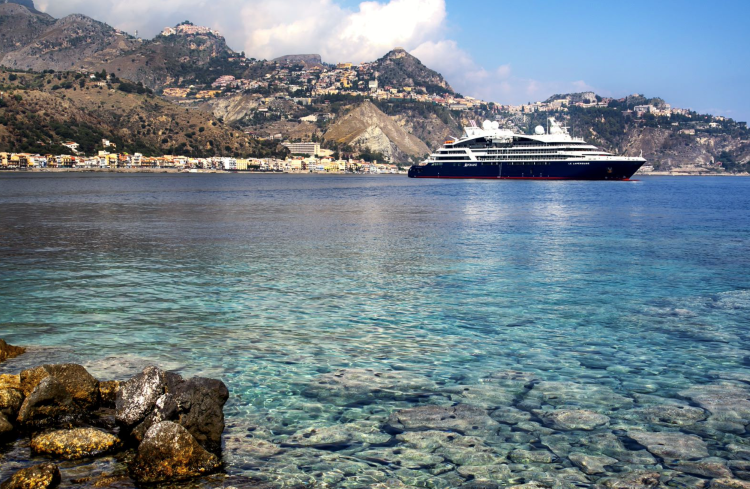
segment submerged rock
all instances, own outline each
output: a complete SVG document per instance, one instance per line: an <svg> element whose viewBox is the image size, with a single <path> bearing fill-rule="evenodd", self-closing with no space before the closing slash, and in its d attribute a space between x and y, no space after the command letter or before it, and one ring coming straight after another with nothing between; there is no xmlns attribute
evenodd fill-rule
<svg viewBox="0 0 750 489"><path fill-rule="evenodd" d="M51 463L44 463L20 470L0 485L0 489L50 489L56 487L61 482L61 475L57 466Z"/></svg>
<svg viewBox="0 0 750 489"><path fill-rule="evenodd" d="M581 453L571 453L568 457L571 462L582 470L586 474L590 475L603 473L607 472L605 466L612 465L618 463L618 460L611 457L603 456L594 456Z"/></svg>
<svg viewBox="0 0 750 489"><path fill-rule="evenodd" d="M436 385L426 377L405 371L378 371L370 369L351 368L353 369L343 369L321 375L307 387L306 393L325 399L334 398L347 400L353 402L362 402L384 398L405 399L426 396L435 391Z"/></svg>
<svg viewBox="0 0 750 489"><path fill-rule="evenodd" d="M535 412L543 421L546 425L558 430L570 431L575 430L584 430L589 431L609 423L609 417L587 410L557 410L555 411L548 411L544 412L540 411Z"/></svg>
<svg viewBox="0 0 750 489"><path fill-rule="evenodd" d="M714 457L696 461L682 461L669 465L670 468L688 474L709 478L731 478L733 474L731 470L727 467L726 461L720 458Z"/></svg>
<svg viewBox="0 0 750 489"><path fill-rule="evenodd" d="M690 399L711 413L710 421L727 422L743 426L750 423L750 390L744 386L727 382L725 383L694 386L678 394Z"/></svg>
<svg viewBox="0 0 750 489"><path fill-rule="evenodd" d="M12 388L0 388L0 413L11 419L15 419L19 411L24 399L22 392L18 389Z"/></svg>
<svg viewBox="0 0 750 489"><path fill-rule="evenodd" d="M703 409L687 406L670 404L664 405L650 406L631 410L620 415L627 419L638 419L647 423L671 426L684 426L691 425L706 419L706 413Z"/></svg>
<svg viewBox="0 0 750 489"><path fill-rule="evenodd" d="M14 431L14 427L7 418L4 414L0 413L0 441L7 437Z"/></svg>
<svg viewBox="0 0 750 489"><path fill-rule="evenodd" d="M402 468L417 469L436 466L445 460L442 456L433 453L412 449L395 447L397 448L384 448L364 451L357 453L357 458L385 465L394 464Z"/></svg>
<svg viewBox="0 0 750 489"><path fill-rule="evenodd" d="M299 431L292 435L283 442L287 445L305 447L327 448L345 446L352 444L352 443L381 444L387 443L391 438L391 436L381 432L375 424L355 423L349 423L323 427L314 427Z"/></svg>
<svg viewBox="0 0 750 489"><path fill-rule="evenodd" d="M56 364L54 365L44 365L31 369L22 371L20 375L21 389L27 397L31 395L44 378L51 377L58 381L80 409L85 410L91 410L97 408L100 402L99 383L95 378L88 373L84 367L74 364Z"/></svg>
<svg viewBox="0 0 750 489"><path fill-rule="evenodd" d="M731 478L725 478L721 479L715 479L711 481L710 485L710 489L750 489L750 482Z"/></svg>
<svg viewBox="0 0 750 489"><path fill-rule="evenodd" d="M31 448L34 452L64 459L70 460L98 456L113 451L120 446L120 440L113 435L93 428L80 428L69 430L58 430L34 437L31 442Z"/></svg>
<svg viewBox="0 0 750 489"><path fill-rule="evenodd" d="M450 430L465 434L485 433L489 431L496 430L500 425L490 417L485 410L474 406L459 404L461 405L447 407L430 405L397 411L390 416L386 427L398 432L411 431L442 430Z"/></svg>
<svg viewBox="0 0 750 489"><path fill-rule="evenodd" d="M537 463L548 464L554 462L558 459L557 456L550 452L545 450L540 450L532 451L521 449L515 449L509 455L509 457L513 462L521 464Z"/></svg>
<svg viewBox="0 0 750 489"><path fill-rule="evenodd" d="M8 359L14 358L22 354L26 351L25 348L11 345L7 343L2 339L0 339L0 363Z"/></svg>
<svg viewBox="0 0 750 489"><path fill-rule="evenodd" d="M693 435L686 435L681 433L663 432L649 432L629 431L628 436L647 448L649 452L663 459L670 460L690 460L708 457L708 453L706 443L701 439Z"/></svg>
<svg viewBox="0 0 750 489"><path fill-rule="evenodd" d="M516 397L526 390L521 386L514 388L488 384L482 384L480 385L464 385L454 386L447 388L442 391L448 394L450 399L454 402L459 403L464 403L488 409L512 405Z"/></svg>
<svg viewBox="0 0 750 489"><path fill-rule="evenodd" d="M217 456L204 449L186 429L175 423L167 421L155 424L147 431L143 440L139 446L137 454L130 467L130 471L133 478L140 483L153 483L183 480L208 474L219 468L221 464Z"/></svg>
<svg viewBox="0 0 750 489"><path fill-rule="evenodd" d="M534 400L557 407L575 406L576 408L599 409L625 408L632 406L633 400L629 398L616 393L608 387L600 385L582 384L571 382L555 382L545 381L537 384L527 395L527 400Z"/></svg>
<svg viewBox="0 0 750 489"><path fill-rule="evenodd" d="M660 472L652 471L635 471L622 474L615 477L610 477L599 480L599 485L611 489L650 489L658 486L661 476Z"/></svg>

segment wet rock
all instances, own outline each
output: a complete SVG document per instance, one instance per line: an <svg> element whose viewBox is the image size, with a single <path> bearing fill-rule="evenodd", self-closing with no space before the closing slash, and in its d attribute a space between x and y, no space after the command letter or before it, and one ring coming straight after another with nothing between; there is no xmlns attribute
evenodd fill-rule
<svg viewBox="0 0 750 489"><path fill-rule="evenodd" d="M528 384L535 380L539 380L539 376L534 373L512 370L505 370L494 372L483 379L486 381L509 381L522 384Z"/></svg>
<svg viewBox="0 0 750 489"><path fill-rule="evenodd" d="M143 421L153 410L157 399L164 394L165 384L165 373L156 367L146 367L142 372L120 385L120 389L116 393L116 421L125 428L131 429Z"/></svg>
<svg viewBox="0 0 750 489"><path fill-rule="evenodd" d="M609 417L587 410L557 410L548 412L538 411L535 412L543 421L546 425L552 428L565 431L582 430L590 431L609 423Z"/></svg>
<svg viewBox="0 0 750 489"><path fill-rule="evenodd" d="M265 440L252 438L243 442L242 450L248 452L252 455L259 458L268 458L277 455L283 451L281 447Z"/></svg>
<svg viewBox="0 0 750 489"><path fill-rule="evenodd" d="M745 472L750 473L750 461L742 460L731 460L727 462L728 467L736 473L741 472ZM745 479L745 477L741 477L739 478Z"/></svg>
<svg viewBox="0 0 750 489"><path fill-rule="evenodd" d="M677 472L671 475L671 479L669 481L669 486L681 489L705 489L708 485L708 481L704 479Z"/></svg>
<svg viewBox="0 0 750 489"><path fill-rule="evenodd" d="M554 431L556 430L543 426L539 423L531 421L524 421L516 424L515 427L516 429L521 430L538 435L550 435L556 432Z"/></svg>
<svg viewBox="0 0 750 489"><path fill-rule="evenodd" d="M509 406L513 403L517 395L525 390L522 388L509 388L488 384L481 385L462 385L449 387L443 390L453 402L469 404L487 409L491 409L503 406Z"/></svg>
<svg viewBox="0 0 750 489"><path fill-rule="evenodd" d="M642 450L632 451L627 449L617 436L611 433L597 433L579 440L579 444L592 454L598 455L601 454L612 457L624 463L634 465L653 465L657 463L656 459L646 450Z"/></svg>
<svg viewBox="0 0 750 489"><path fill-rule="evenodd" d="M326 448L346 446L356 442L365 443L374 443L378 444L387 443L391 438L391 436L383 433L374 425L368 425L360 423L351 423L330 426L326 427L314 427L299 431L285 440L283 444L294 446L307 447Z"/></svg>
<svg viewBox="0 0 750 489"><path fill-rule="evenodd" d="M498 482L502 483L510 479L511 479L511 472L509 467L503 463L499 465L483 466L470 466L466 465L457 467L456 470L463 478L472 478L479 482Z"/></svg>
<svg viewBox="0 0 750 489"><path fill-rule="evenodd" d="M178 408L178 422L189 431L202 446L212 452L217 454L221 452L221 437L225 426L223 408L229 396L228 388L221 380L196 377L178 383L171 390Z"/></svg>
<svg viewBox="0 0 750 489"><path fill-rule="evenodd" d="M708 457L708 453L706 443L701 439L695 436L669 432L647 432L629 431L628 436L647 448L652 454L667 460L690 460Z"/></svg>
<svg viewBox="0 0 750 489"><path fill-rule="evenodd" d="M31 440L31 448L33 452L69 460L98 456L116 450L120 445L120 440L111 434L92 428L79 428L70 430L59 430L36 436Z"/></svg>
<svg viewBox="0 0 750 489"><path fill-rule="evenodd" d="M725 447L728 451L737 457L744 460L750 460L750 446L745 445L733 444L729 444Z"/></svg>
<svg viewBox="0 0 750 489"><path fill-rule="evenodd" d="M532 451L520 449L515 449L509 455L509 457L513 462L521 464L540 463L547 464L555 462L557 460L557 456L550 452L545 450L536 451Z"/></svg>
<svg viewBox="0 0 750 489"><path fill-rule="evenodd" d="M605 466L612 465L618 463L618 460L611 457L603 456L594 456L581 453L571 453L568 457L571 462L579 468L586 474L590 475L603 473L607 472Z"/></svg>
<svg viewBox="0 0 750 489"><path fill-rule="evenodd" d="M595 409L630 408L634 400L616 393L609 387L599 385L583 384L571 382L554 382L547 381L536 384L527 395L528 400L534 400L557 407L572 406L578 408Z"/></svg>
<svg viewBox="0 0 750 489"><path fill-rule="evenodd" d="M112 381L101 381L99 384L99 390L102 404L108 407L115 408L116 402L117 392L119 391L120 383L119 381L114 380Z"/></svg>
<svg viewBox="0 0 750 489"><path fill-rule="evenodd" d="M447 407L443 406L425 406L397 411L390 416L386 427L398 432L409 431L444 430L450 430L465 434L485 433L489 431L495 430L499 427L498 423L490 418L485 410L474 406L460 404L460 405Z"/></svg>
<svg viewBox="0 0 750 489"><path fill-rule="evenodd" d="M4 374L0 374L0 389L8 389L6 388L21 390L20 383L20 375Z"/></svg>
<svg viewBox="0 0 750 489"><path fill-rule="evenodd" d="M354 369L343 369L321 375L312 383L308 387L305 393L326 399L335 398L347 400L353 402L365 402L383 398L404 399L426 396L435 391L436 385L426 377L405 371L378 371L371 369Z"/></svg>
<svg viewBox="0 0 750 489"><path fill-rule="evenodd" d="M409 432L398 435L397 439L411 448L432 452L443 457L452 464L478 466L499 464L505 462L504 457L493 448L486 446L480 438L460 435L456 433L437 431L424 431L420 432Z"/></svg>
<svg viewBox="0 0 750 489"><path fill-rule="evenodd" d="M17 421L25 427L37 428L69 422L80 417L82 413L80 409L74 402L72 397L65 388L55 377L49 376L42 379L36 387L24 401L19 411Z"/></svg>
<svg viewBox="0 0 750 489"><path fill-rule="evenodd" d="M652 471L635 471L622 474L614 477L610 477L599 480L599 485L611 489L650 489L658 486L661 476L660 472Z"/></svg>
<svg viewBox="0 0 750 489"><path fill-rule="evenodd" d="M20 390L13 388L0 388L0 414L3 414L10 419L15 419L25 398Z"/></svg>
<svg viewBox="0 0 750 489"><path fill-rule="evenodd" d="M711 413L711 419L736 423L747 425L750 421L750 391L747 387L727 382L716 384L694 386L678 394L690 399Z"/></svg>
<svg viewBox="0 0 750 489"><path fill-rule="evenodd" d="M57 466L51 463L44 463L20 470L0 485L0 489L48 489L56 487L61 482L61 475Z"/></svg>
<svg viewBox="0 0 750 489"><path fill-rule="evenodd" d="M726 461L720 458L714 457L704 459L697 461L682 461L667 465L673 469L688 474L709 478L731 478L733 474L731 470L727 467Z"/></svg>
<svg viewBox="0 0 750 489"><path fill-rule="evenodd" d="M14 358L24 353L26 348L11 345L7 343L2 339L0 339L0 363L8 359Z"/></svg>
<svg viewBox="0 0 750 489"><path fill-rule="evenodd" d="M636 419L641 420L647 423L671 426L684 426L691 425L706 419L706 412L702 409L694 407L677 405L660 405L656 406L650 406L642 408L634 409L620 415L627 419Z"/></svg>
<svg viewBox="0 0 750 489"><path fill-rule="evenodd" d="M474 480L476 481L471 481L464 484L459 487L462 489L500 489L500 485L494 482L486 481L478 481Z"/></svg>
<svg viewBox="0 0 750 489"><path fill-rule="evenodd" d="M737 479L729 478L724 478L722 479L715 479L711 481L710 485L710 489L750 489L750 482Z"/></svg>
<svg viewBox="0 0 750 489"><path fill-rule="evenodd" d="M143 440L139 446L137 454L130 467L130 471L133 478L140 483L153 483L182 480L206 475L218 469L221 464L217 456L205 450L186 429L176 423L165 421L154 425L147 431Z"/></svg>
<svg viewBox="0 0 750 489"><path fill-rule="evenodd" d="M74 364L58 364L54 365L44 365L31 369L22 371L20 375L21 389L27 397L34 391L43 379L51 377L58 381L64 388L79 408L83 410L91 410L97 408L100 402L99 383L95 378L88 373L84 367Z"/></svg>
<svg viewBox="0 0 750 489"><path fill-rule="evenodd" d="M490 416L495 420L501 423L512 425L531 420L531 414L512 407L502 407L493 411Z"/></svg>
<svg viewBox="0 0 750 489"><path fill-rule="evenodd" d="M13 426L4 414L0 413L0 441L8 437L14 430Z"/></svg>

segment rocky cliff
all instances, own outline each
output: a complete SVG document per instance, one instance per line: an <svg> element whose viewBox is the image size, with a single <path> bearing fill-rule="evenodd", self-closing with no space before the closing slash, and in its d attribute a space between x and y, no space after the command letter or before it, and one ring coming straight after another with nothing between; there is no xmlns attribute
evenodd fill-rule
<svg viewBox="0 0 750 489"><path fill-rule="evenodd" d="M346 114L339 118L332 124L324 135L324 139L342 144L346 144L354 147L365 148L373 152L381 153L392 161L397 162L405 162L409 160L416 160L425 156L429 153L429 149L425 143L409 132L392 118L380 111L373 103L368 100L350 109Z"/></svg>
<svg viewBox="0 0 750 489"><path fill-rule="evenodd" d="M381 86L412 87L424 87L429 93L454 93L453 89L441 75L425 66L421 61L401 48L396 48L374 62L374 67L378 74L378 79Z"/></svg>

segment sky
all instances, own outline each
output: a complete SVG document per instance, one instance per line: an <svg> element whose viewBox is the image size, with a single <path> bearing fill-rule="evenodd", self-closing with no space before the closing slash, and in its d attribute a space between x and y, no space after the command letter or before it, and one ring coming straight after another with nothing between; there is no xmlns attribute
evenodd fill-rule
<svg viewBox="0 0 750 489"><path fill-rule="evenodd" d="M406 49L429 67L442 73L453 87L462 94L502 104L517 104L542 100L553 94L593 90L600 95L619 97L634 93L663 98L674 106L730 117L743 121L750 121L750 29L746 28L750 13L749 0L716 0L710 3L700 0L514 0L383 0L362 2L354 0L34 0L38 9L57 17L80 12L147 39L184 20L218 29L233 49L263 60L287 54L320 53L326 62L360 62L376 60L397 45Z"/></svg>

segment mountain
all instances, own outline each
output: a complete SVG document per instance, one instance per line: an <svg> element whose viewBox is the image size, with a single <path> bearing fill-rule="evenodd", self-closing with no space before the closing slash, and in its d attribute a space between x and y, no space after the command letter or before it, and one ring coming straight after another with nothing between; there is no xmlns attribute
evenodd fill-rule
<svg viewBox="0 0 750 489"><path fill-rule="evenodd" d="M115 142L119 151L140 152L148 155L179 154L199 157L225 154L240 156L267 156L286 152L274 143L266 144L250 138L242 132L225 125L206 112L184 109L149 93L144 87L111 77L107 82L94 80L74 74L15 74L1 73L0 80L6 90L0 99L0 151L19 151L41 153L68 153L60 144L70 140L80 143L83 151L90 154L98 150L102 138Z"/></svg>
<svg viewBox="0 0 750 489"><path fill-rule="evenodd" d="M391 118L381 111L369 100L365 100L341 117L336 119L323 136L325 140L355 147L365 148L371 152L380 153L392 161L402 162L412 158L420 158L426 156L429 152L429 148L419 139L400 126Z"/></svg>
<svg viewBox="0 0 750 489"><path fill-rule="evenodd" d="M35 7L33 0L0 0L0 4L6 4L8 3L21 5L27 8L29 11L34 12L38 12Z"/></svg>
<svg viewBox="0 0 750 489"><path fill-rule="evenodd" d="M280 63L278 64L288 65L303 64L307 69L318 66L322 66L322 57L318 54L299 54L295 55L286 55L271 60Z"/></svg>
<svg viewBox="0 0 750 489"><path fill-rule="evenodd" d="M439 73L428 68L418 59L401 48L396 48L373 63L380 86L417 87L423 87L430 93L455 93L452 88Z"/></svg>
<svg viewBox="0 0 750 489"><path fill-rule="evenodd" d="M8 53L24 47L33 42L37 38L39 34L55 23L55 19L50 16L36 12L36 10L31 10L26 6L14 3L0 3L0 54L0 61Z"/></svg>

